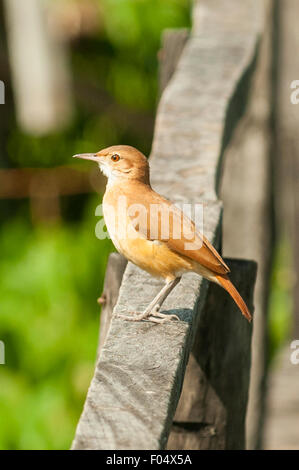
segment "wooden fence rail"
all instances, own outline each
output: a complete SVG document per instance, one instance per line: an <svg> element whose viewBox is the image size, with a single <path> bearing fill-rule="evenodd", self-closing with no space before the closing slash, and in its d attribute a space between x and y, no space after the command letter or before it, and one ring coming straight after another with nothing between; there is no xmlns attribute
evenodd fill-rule
<svg viewBox="0 0 299 470"><path fill-rule="evenodd" d="M108 302L102 312L99 356L72 448L81 449L233 449L245 447L245 418L249 383L251 328L227 294L216 286L194 274L186 274L164 304L164 309L179 316L180 321L162 324L127 322L113 315L138 310L147 305L161 287L160 282L130 263L125 268L125 262L117 255L112 255L108 267L104 294ZM204 233L217 248L221 248L222 203L218 198L222 158L233 131L245 111L251 78L255 69L262 19L259 0L200 0L194 2L192 31L189 37L184 33L166 34L161 55L162 94L157 112L152 152L150 158L152 186L174 202L204 203ZM252 310L256 266L255 262L227 259L232 271L232 279ZM175 53L169 42L175 40L181 56Z"/></svg>

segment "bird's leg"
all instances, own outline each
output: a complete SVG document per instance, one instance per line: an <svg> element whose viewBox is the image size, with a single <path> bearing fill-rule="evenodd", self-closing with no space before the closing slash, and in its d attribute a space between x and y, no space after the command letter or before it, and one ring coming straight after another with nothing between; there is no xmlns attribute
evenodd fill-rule
<svg viewBox="0 0 299 470"><path fill-rule="evenodd" d="M159 323L164 323L165 321L169 321L173 319L180 320L176 315L168 315L160 313L159 310L162 304L166 299L170 293L179 282L181 278L178 277L173 280L165 284L165 285L148 306L142 313L134 315L126 316L128 315L118 315L118 316L131 321L140 321L144 319L149 318L154 322Z"/></svg>
<svg viewBox="0 0 299 470"><path fill-rule="evenodd" d="M178 316L172 315L163 314L159 312L161 306L166 299L170 293L179 282L181 278L179 277L171 281L166 283L165 285L149 305L143 313L153 321L160 323L174 319L179 320ZM159 317L163 320L158 320Z"/></svg>

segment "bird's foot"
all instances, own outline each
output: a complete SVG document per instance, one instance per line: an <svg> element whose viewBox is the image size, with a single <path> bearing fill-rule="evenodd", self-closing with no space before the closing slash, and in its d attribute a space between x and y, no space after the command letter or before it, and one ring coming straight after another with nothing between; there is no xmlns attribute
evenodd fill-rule
<svg viewBox="0 0 299 470"><path fill-rule="evenodd" d="M119 317L125 320L132 321L137 321L148 320L152 322L159 323L164 323L173 320L180 320L178 316L176 315L170 314L172 315L163 314L159 311L160 307L161 306L157 305L149 312L144 312L140 313L138 312L134 312L133 311L131 315L124 315L120 314L116 316Z"/></svg>
<svg viewBox="0 0 299 470"><path fill-rule="evenodd" d="M180 320L178 316L173 314L170 315L161 313L159 310L160 310L160 306L158 305L156 305L150 313L149 317L149 321L150 320L157 323L164 323L170 321L175 320L179 321Z"/></svg>

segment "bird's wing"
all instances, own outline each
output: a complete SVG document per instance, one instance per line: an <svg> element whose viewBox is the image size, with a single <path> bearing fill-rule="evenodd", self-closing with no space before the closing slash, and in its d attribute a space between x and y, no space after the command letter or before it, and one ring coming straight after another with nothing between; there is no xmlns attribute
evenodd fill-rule
<svg viewBox="0 0 299 470"><path fill-rule="evenodd" d="M143 191L142 200L139 206L146 209L145 213L141 214L138 208L139 204L136 205L136 195L129 196L129 208L131 203L132 210L128 214L131 221L137 231L148 240L158 240L166 244L172 250L194 261L216 273L225 274L230 271L217 251L203 235L199 233L193 221L189 218L178 208L169 201L150 189L149 191Z"/></svg>

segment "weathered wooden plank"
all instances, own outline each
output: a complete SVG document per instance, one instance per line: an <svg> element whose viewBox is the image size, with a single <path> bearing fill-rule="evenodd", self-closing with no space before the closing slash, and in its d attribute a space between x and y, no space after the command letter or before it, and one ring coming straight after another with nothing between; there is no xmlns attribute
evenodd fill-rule
<svg viewBox="0 0 299 470"><path fill-rule="evenodd" d="M226 293L221 290L218 298L219 288L211 283L209 287L207 303L204 313L200 318L200 322L187 366L182 392L176 412L167 445L167 449L204 449L245 448L245 419L248 391L250 364L250 352L251 328L243 329L244 323L239 315L229 315L221 310L226 322L225 334L222 334L222 328L214 320L214 316L210 314L211 305L215 307L215 295L220 305L224 302L230 312L233 309L237 311L236 306L227 300ZM212 388L210 376L218 378L223 367L215 358L215 351L208 347L202 350L198 346L203 343L206 347L206 339L213 331L221 332L217 337L217 351L232 350L226 357L230 358L230 364L226 364L235 371L238 382L236 387L231 386L230 394L224 404ZM163 60L160 60L160 87L164 89L166 85L165 80L171 78L178 60L173 51L182 49L185 43L185 36L181 30L168 30L163 36L162 44ZM234 260L232 265L230 260L226 260L233 270L233 281L248 305L253 306L252 299L256 267L254 263ZM232 375L225 373L225 377L222 381L218 381L220 393L224 390L227 384L225 378ZM208 317L213 325L212 329L202 328L207 316L208 311ZM213 374L206 372L207 366L211 362L213 367ZM239 404L238 410L229 406L231 401ZM246 361L240 361L240 351L243 352L242 356ZM251 281L251 292L247 291ZM233 426L228 425L228 421L233 422ZM234 180L234 195L236 195ZM232 211L230 206L226 211ZM237 339L231 341L232 336ZM224 318L220 318L221 324Z"/></svg>
<svg viewBox="0 0 299 470"><path fill-rule="evenodd" d="M189 32L188 29L180 28L182 29L168 29L163 31L162 38L162 47L159 53L159 85L160 95L163 92L173 75L184 47L189 36Z"/></svg>
<svg viewBox="0 0 299 470"><path fill-rule="evenodd" d="M250 388L247 418L247 449L263 448L262 441L263 427L266 393L266 381L268 362L268 321L267 310L269 294L272 251L273 245L272 229L273 225L271 205L271 172L271 160L273 156L273 150L271 146L273 131L271 127L273 82L272 59L273 47L272 40L273 2L267 0L262 2L265 8L265 22L258 61L249 97L246 116L240 123L224 156L224 168L220 192L225 208L223 222L223 255L231 257L244 257L258 262L258 271L254 298L255 310L252 344L252 359Z"/></svg>
<svg viewBox="0 0 299 470"><path fill-rule="evenodd" d="M214 284L210 284L205 308L200 316L198 329L187 368L182 392L166 449L245 449L245 421L250 371L250 349L252 325L244 322L235 304L231 302L225 291ZM225 259L232 270L232 279L249 307L253 312L253 293L257 266L255 262Z"/></svg>
<svg viewBox="0 0 299 470"><path fill-rule="evenodd" d="M102 306L100 321L99 341L98 348L98 355L103 346L107 336L111 321L113 310L117 301L119 293L119 290L125 269L128 261L119 253L111 253L108 260L105 277L103 291L99 302Z"/></svg>
<svg viewBox="0 0 299 470"><path fill-rule="evenodd" d="M221 213L221 205L216 192L221 157L234 127L244 109L248 87L248 81L254 64L259 33L258 0L225 0L201 0L194 5L194 30L184 49L173 77L162 96L158 110L151 160L152 174L152 183L155 189L176 202L193 202L205 201L204 222L205 235L215 244L219 244ZM148 322L132 323L113 317L108 335L92 381L73 445L73 449L159 449L165 447L180 393L186 365L199 318L205 305L208 283L194 274L187 274L165 302L164 309L177 314L182 321L159 325ZM114 310L115 314L139 310L145 307L161 287L161 283L129 263L124 275L117 304Z"/></svg>

